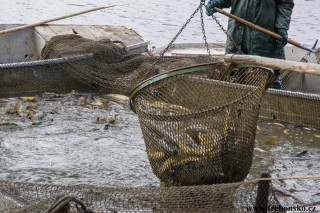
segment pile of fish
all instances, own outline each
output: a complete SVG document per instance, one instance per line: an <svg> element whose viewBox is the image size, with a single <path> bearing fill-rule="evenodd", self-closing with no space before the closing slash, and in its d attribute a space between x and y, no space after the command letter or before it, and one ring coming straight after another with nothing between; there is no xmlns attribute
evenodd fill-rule
<svg viewBox="0 0 320 213"><path fill-rule="evenodd" d="M221 168L221 159L223 148L222 146L226 140L232 140L230 133L234 132L234 127L230 125L230 111L226 109L226 112L219 115L220 116L215 123L211 123L210 120L205 120L201 123L194 122L190 119L180 122L172 120L163 120L159 121L151 118L141 119L144 136L150 163L156 176L160 179L163 186L178 185L211 184L223 180L223 172ZM172 116L184 114L192 113L190 109L182 106L158 101L148 102L140 106L146 112L150 115Z"/></svg>
<svg viewBox="0 0 320 213"><path fill-rule="evenodd" d="M91 109L105 109L114 111L114 115L107 118L96 117L95 123L114 123L118 115L122 111L129 109L129 98L126 96L118 94L107 94L103 95L99 94L83 93L79 93L72 91L71 93L65 94L50 93L46 92L40 95L25 97L16 97L0 99L0 130L10 130L21 129L27 125L38 125L52 122L55 114L62 114L63 107L58 106L74 106L85 107Z"/></svg>

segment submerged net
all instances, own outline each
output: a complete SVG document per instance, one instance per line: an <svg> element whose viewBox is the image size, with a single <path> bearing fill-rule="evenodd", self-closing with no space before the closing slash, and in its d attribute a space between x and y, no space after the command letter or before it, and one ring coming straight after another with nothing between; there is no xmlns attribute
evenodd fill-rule
<svg viewBox="0 0 320 213"><path fill-rule="evenodd" d="M137 113L143 134L150 163L154 173L160 180L162 186L180 186L235 182L242 181L246 178L251 166L258 115L262 95L271 77L271 71L263 68L255 67L250 67L238 69L232 69L224 68L222 63L215 63L181 69L156 76L144 82L135 89L131 95L132 109Z"/></svg>
<svg viewBox="0 0 320 213"><path fill-rule="evenodd" d="M266 212L267 208L271 206L278 207L279 203L276 198L271 185L271 181L256 181L236 183L201 186L173 187L155 188L146 187L128 188L98 187L86 185L69 186L19 183L15 182L0 181L0 205L2 212L15 213L34 212L38 213L43 212L55 213L60 212L82 212L77 209L76 204L82 203L85 209L89 209L93 212L236 212L254 212L253 208L261 208L261 212ZM62 198L76 198L76 202L58 202ZM53 211L47 211L55 206L60 206ZM283 211L274 211L278 213Z"/></svg>

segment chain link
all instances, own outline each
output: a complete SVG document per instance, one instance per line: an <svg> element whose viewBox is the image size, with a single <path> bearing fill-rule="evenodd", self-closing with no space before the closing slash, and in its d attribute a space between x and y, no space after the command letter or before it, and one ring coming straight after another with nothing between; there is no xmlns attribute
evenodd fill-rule
<svg viewBox="0 0 320 213"><path fill-rule="evenodd" d="M236 43L232 37L233 36L230 36L219 21L213 14L212 17L219 26L220 28L226 35L232 43L237 49L239 53L240 54L244 54L242 51L240 46Z"/></svg>
<svg viewBox="0 0 320 213"><path fill-rule="evenodd" d="M162 59L164 55L172 45L174 42L186 27L190 22L191 20L199 10L202 6L202 4L200 4L200 5L194 12L186 22L181 28L171 41L164 50L163 50L158 59L155 63L153 63L150 69L150 70L154 68L157 63Z"/></svg>
<svg viewBox="0 0 320 213"><path fill-rule="evenodd" d="M205 8L205 0L201 0L200 14L201 18L201 24L203 37L206 48L208 53L211 59L211 55L208 43L207 44L207 39L205 31L204 20L203 15L203 11L202 7L204 6Z"/></svg>
<svg viewBox="0 0 320 213"><path fill-rule="evenodd" d="M202 32L205 45L208 53L210 57L212 56L210 50L207 40L204 23L203 11L203 7L205 7L205 0L200 0L200 4L181 28L171 41L161 53L159 56L159 57L152 65L150 69L150 70L154 69L155 65L163 58L165 53L167 52L174 42L179 36L186 27L190 22L193 17L194 19L195 14L200 10L200 15ZM244 54L241 49L241 48L227 32L222 25L213 14L212 17L218 25L220 28L226 35L229 39L234 45L237 49L239 53L240 54Z"/></svg>

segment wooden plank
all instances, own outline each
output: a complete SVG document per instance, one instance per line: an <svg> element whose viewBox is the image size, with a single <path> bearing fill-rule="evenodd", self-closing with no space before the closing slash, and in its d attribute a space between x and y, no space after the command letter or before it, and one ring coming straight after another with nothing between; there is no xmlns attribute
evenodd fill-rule
<svg viewBox="0 0 320 213"><path fill-rule="evenodd" d="M108 26L95 26L95 30L97 33L98 31L100 35L104 35L104 37L102 38L107 39L105 38L112 40L117 40L117 38L114 34L114 30L118 27L116 27L115 26L113 30L109 29L110 30L106 30L103 28Z"/></svg>
<svg viewBox="0 0 320 213"><path fill-rule="evenodd" d="M42 26L39 26L35 27L35 29L39 34L45 41L48 41L53 37L57 35L51 28L46 25Z"/></svg>
<svg viewBox="0 0 320 213"><path fill-rule="evenodd" d="M51 26L47 26L57 35L63 35L70 34L74 34L73 30L71 29L73 28L68 25L49 25Z"/></svg>
<svg viewBox="0 0 320 213"><path fill-rule="evenodd" d="M99 40L108 38L106 34L106 33L101 30L98 29L97 26L91 25L87 26L86 25L86 29L94 36L94 40L98 41Z"/></svg>
<svg viewBox="0 0 320 213"><path fill-rule="evenodd" d="M53 36L60 35L73 34L77 34L85 38L93 40L109 39L113 41L121 41L127 46L135 53L141 53L146 51L149 42L145 42L143 38L135 31L127 28L123 26L96 25L48 25L44 26L40 26L35 28L39 36L43 38L45 42L49 41ZM39 45L38 52L44 47L41 43L41 39L38 39ZM135 47L138 43L139 46Z"/></svg>
<svg viewBox="0 0 320 213"><path fill-rule="evenodd" d="M88 26L84 26L74 25L72 26L71 26L74 32L75 32L79 35L85 38L93 40L96 40L96 37L92 34L88 28Z"/></svg>
<svg viewBox="0 0 320 213"><path fill-rule="evenodd" d="M124 43L126 46L134 44L143 42L144 41L140 35L133 30L120 26L102 26L97 28L105 33L109 33L110 36L108 37L112 40L116 40L124 42Z"/></svg>
<svg viewBox="0 0 320 213"><path fill-rule="evenodd" d="M46 43L47 42L43 39L42 35L41 37L37 31L34 31L34 40L36 48L37 58L39 58L40 60L41 56L41 52Z"/></svg>

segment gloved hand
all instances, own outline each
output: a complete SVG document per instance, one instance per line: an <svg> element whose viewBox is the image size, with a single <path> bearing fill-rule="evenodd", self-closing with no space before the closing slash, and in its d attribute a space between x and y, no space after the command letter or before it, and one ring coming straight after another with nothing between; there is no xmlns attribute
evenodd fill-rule
<svg viewBox="0 0 320 213"><path fill-rule="evenodd" d="M282 40L276 40L277 44L280 46L284 47L287 43L288 36L287 29L281 28L277 28L276 31L276 33L282 36Z"/></svg>
<svg viewBox="0 0 320 213"><path fill-rule="evenodd" d="M213 10L214 7L217 7L217 4L214 2L210 0L206 6L206 12L207 16L212 16L216 11Z"/></svg>

